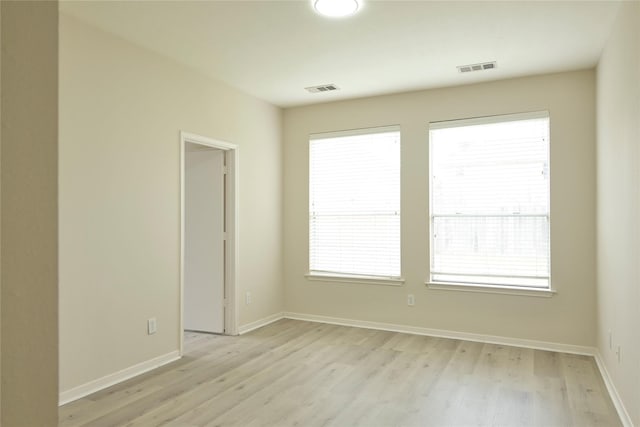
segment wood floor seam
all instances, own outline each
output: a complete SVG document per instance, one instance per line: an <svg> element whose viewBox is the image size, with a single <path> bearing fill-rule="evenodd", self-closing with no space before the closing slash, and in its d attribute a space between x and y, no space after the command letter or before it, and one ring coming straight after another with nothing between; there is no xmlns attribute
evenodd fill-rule
<svg viewBox="0 0 640 427"><path fill-rule="evenodd" d="M212 426L273 427L302 426L365 427L434 426L520 426L542 427L565 426L621 426L620 420L593 357L502 345L310 322L285 318L236 337L186 332L184 358L59 408L59 427L159 426L178 427Z"/></svg>

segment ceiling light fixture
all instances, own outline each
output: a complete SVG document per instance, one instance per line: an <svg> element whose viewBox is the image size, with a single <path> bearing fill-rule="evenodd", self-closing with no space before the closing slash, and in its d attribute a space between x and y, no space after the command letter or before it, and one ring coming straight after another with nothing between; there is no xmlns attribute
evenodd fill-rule
<svg viewBox="0 0 640 427"><path fill-rule="evenodd" d="M360 2L357 0L312 0L314 9L319 13L325 16L332 17L343 17L351 15L357 12L360 7Z"/></svg>

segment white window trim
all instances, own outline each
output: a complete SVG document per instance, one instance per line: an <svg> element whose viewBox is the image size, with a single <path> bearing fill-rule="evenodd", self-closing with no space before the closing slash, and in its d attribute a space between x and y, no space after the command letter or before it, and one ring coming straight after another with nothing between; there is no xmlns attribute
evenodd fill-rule
<svg viewBox="0 0 640 427"><path fill-rule="evenodd" d="M498 285L485 285L466 283L454 283L434 282L426 281L425 284L429 289L443 291L450 291L467 292L512 295L536 297L551 297L557 294L556 290L552 288L516 287L518 286Z"/></svg>
<svg viewBox="0 0 640 427"><path fill-rule="evenodd" d="M483 293L511 295L538 297L553 297L557 292L554 288L552 283L551 271L549 271L548 286L544 288L502 285L466 283L444 282L437 282L430 280L432 274L429 270L428 275L429 279L424 282L428 289L449 291ZM550 114L548 110L538 111L479 117L464 119L455 119L440 121L430 122L428 126L428 131L440 129L485 124L498 123L540 118L546 118L550 119ZM429 178L429 209L428 213L429 231L429 266L431 266L431 254L433 250L431 232L432 204L431 200L432 188L431 178ZM429 140L429 169L431 169L432 162L431 145ZM549 251L549 264L551 267L551 254ZM549 210L548 216L550 224L551 209ZM549 237L549 245L551 245L551 237ZM550 192L552 188L549 188L549 197L551 196ZM551 130L549 127L549 135Z"/></svg>
<svg viewBox="0 0 640 427"><path fill-rule="evenodd" d="M328 139L340 137L355 136L374 134L397 132L401 131L400 125L389 125L387 126L383 126L368 128L362 128L349 130L315 133L309 135L309 140L315 140Z"/></svg>
<svg viewBox="0 0 640 427"><path fill-rule="evenodd" d="M330 273L325 274L316 272L310 272L304 275L308 280L313 281L348 283L365 284L370 285L401 286L405 283L405 279L401 277L392 277L386 278L378 276L352 275L345 275Z"/></svg>
<svg viewBox="0 0 640 427"><path fill-rule="evenodd" d="M370 275L358 275L333 272L312 271L309 266L308 272L304 275L307 280L313 281L364 284L373 285L396 286L401 286L405 283L405 279L401 276L395 277L390 277ZM401 128L398 123L397 125L391 125L327 132L315 133L309 134L309 141L327 139L340 137L366 135L369 134L376 134L401 132ZM400 273L402 273L402 255L400 255ZM400 198L402 193L402 184L400 184ZM400 249L402 253L402 237L400 243ZM402 235L402 227L399 234Z"/></svg>
<svg viewBox="0 0 640 427"><path fill-rule="evenodd" d="M540 111L519 113L499 115L461 119L455 119L442 121L429 122L429 130L469 126L475 125L501 123L505 122L544 118L550 118L549 112L545 110L546 111Z"/></svg>

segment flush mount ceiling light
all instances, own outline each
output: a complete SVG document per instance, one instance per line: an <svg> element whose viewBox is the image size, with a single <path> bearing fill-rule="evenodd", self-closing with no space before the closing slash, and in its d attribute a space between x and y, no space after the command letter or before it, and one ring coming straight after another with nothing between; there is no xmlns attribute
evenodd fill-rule
<svg viewBox="0 0 640 427"><path fill-rule="evenodd" d="M312 0L314 9L319 13L325 16L332 17L342 17L351 15L357 12L360 6L359 1L357 0Z"/></svg>

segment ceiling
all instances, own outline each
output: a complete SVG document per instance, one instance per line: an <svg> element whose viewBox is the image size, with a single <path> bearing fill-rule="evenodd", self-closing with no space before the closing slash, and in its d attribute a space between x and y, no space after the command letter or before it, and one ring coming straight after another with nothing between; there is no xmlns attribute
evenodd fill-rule
<svg viewBox="0 0 640 427"><path fill-rule="evenodd" d="M314 13L310 0L263 1L67 1L61 2L61 12L67 14L187 65L254 96L278 106L285 107L429 88L459 85L521 76L588 68L595 66L611 29L620 3L615 1L432 1L366 0L360 12L348 18L328 19ZM497 60L497 69L462 74L457 71L456 66ZM341 89L328 93L309 94L304 87L333 83Z"/></svg>

